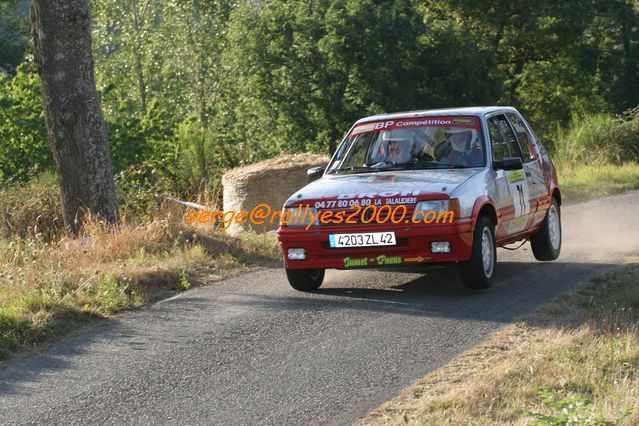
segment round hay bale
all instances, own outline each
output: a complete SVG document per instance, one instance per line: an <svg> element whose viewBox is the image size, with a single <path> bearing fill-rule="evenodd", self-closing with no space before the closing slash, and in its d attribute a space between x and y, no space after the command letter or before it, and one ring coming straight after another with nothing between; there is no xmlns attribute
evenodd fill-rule
<svg viewBox="0 0 639 426"><path fill-rule="evenodd" d="M231 170L225 173L222 178L223 190L223 212L236 211L234 212L246 211L250 213L253 208L261 204L267 204L272 210L268 217L262 225L248 222L242 225L234 222L228 227L227 232L234 235L245 229L251 229L261 233L277 229L279 225L279 217L271 223L272 211L280 211L287 198L308 183L307 169L318 166L324 166L329 162L329 157L323 155L307 153L300 154L287 154L257 163Z"/></svg>

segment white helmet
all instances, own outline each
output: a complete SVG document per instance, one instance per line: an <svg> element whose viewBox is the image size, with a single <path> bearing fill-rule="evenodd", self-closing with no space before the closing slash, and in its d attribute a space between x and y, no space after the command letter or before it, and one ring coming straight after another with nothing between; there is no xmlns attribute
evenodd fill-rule
<svg viewBox="0 0 639 426"><path fill-rule="evenodd" d="M384 130L380 133L380 137L378 141L378 146L383 146L384 158L380 158L379 161L391 161L395 163L403 163L410 160L414 148L413 139L413 132L409 129L399 128L401 129ZM398 144L398 152L391 148L391 144Z"/></svg>
<svg viewBox="0 0 639 426"><path fill-rule="evenodd" d="M454 127L445 129L445 135L447 138L451 135L458 134L463 134L468 133L471 137L467 140L468 146L472 147L477 139L477 130L472 128L458 127Z"/></svg>

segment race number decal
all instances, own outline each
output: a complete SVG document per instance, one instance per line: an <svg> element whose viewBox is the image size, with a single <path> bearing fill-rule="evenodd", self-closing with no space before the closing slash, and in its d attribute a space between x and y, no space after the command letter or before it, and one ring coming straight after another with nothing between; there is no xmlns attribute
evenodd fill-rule
<svg viewBox="0 0 639 426"><path fill-rule="evenodd" d="M529 191L527 183L525 179L523 170L508 171L507 177L510 188L510 192L513 198L513 202L515 210L515 219L522 216L529 214L530 210L529 195Z"/></svg>

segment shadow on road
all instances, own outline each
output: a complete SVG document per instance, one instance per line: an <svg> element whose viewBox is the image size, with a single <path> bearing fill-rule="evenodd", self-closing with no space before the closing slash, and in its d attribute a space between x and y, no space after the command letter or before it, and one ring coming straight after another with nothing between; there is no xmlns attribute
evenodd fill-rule
<svg viewBox="0 0 639 426"><path fill-rule="evenodd" d="M496 283L489 290L475 291L466 289L462 284L455 270L451 268L430 268L420 277L398 285L371 287L348 285L348 281L335 278L326 286L312 293L301 293L291 289L284 295L250 294L235 304L248 305L261 309L307 311L311 310L328 312L341 309L381 312L402 315L415 315L499 322L510 322L516 317L530 312L560 295L597 271L612 266L607 264L561 263L545 263L505 262L500 264ZM192 300L176 300L175 303L192 303ZM361 273L372 274L368 270Z"/></svg>

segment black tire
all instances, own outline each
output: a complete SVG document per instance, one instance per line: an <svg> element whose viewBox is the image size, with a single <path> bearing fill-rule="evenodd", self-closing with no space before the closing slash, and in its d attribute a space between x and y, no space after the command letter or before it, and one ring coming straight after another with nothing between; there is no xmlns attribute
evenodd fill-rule
<svg viewBox="0 0 639 426"><path fill-rule="evenodd" d="M540 261L551 261L558 258L561 250L562 237L560 209L558 204L554 197L553 197L545 218L542 224L541 230L530 238L531 248L536 259Z"/></svg>
<svg viewBox="0 0 639 426"><path fill-rule="evenodd" d="M325 274L325 269L285 269L290 286L299 291L310 291L317 290L322 284Z"/></svg>
<svg viewBox="0 0 639 426"><path fill-rule="evenodd" d="M492 285L496 267L496 248L494 227L490 219L484 216L480 216L477 220L473 235L473 243L470 261L465 262L460 265L460 275L463 283L467 288L474 289L487 289ZM486 253L486 265L484 262L484 250Z"/></svg>

